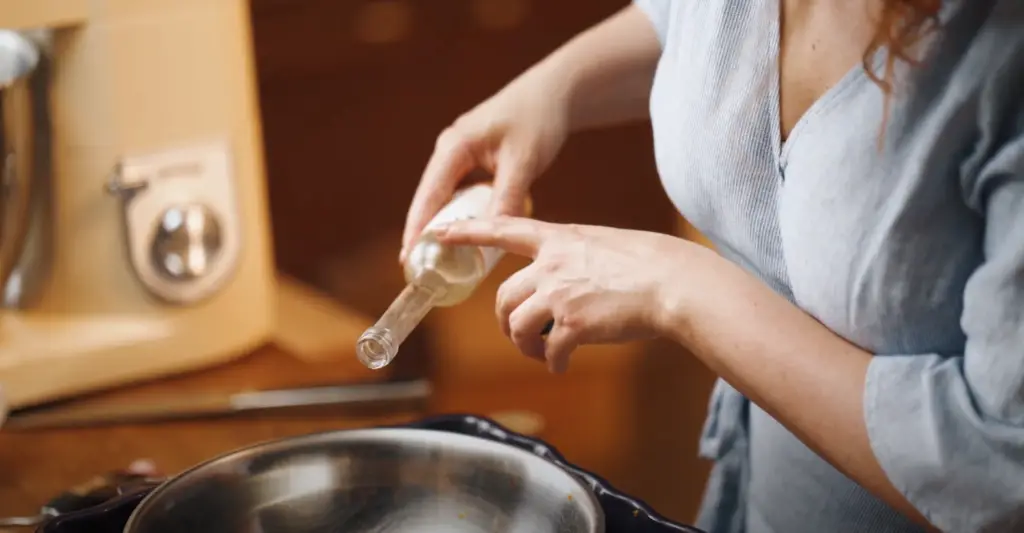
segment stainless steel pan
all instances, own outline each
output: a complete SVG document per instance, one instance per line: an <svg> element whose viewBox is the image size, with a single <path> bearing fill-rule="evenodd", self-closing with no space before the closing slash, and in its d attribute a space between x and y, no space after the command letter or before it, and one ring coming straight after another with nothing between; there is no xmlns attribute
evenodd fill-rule
<svg viewBox="0 0 1024 533"><path fill-rule="evenodd" d="M222 456L167 480L149 478L153 472L127 472L92 481L51 501L36 519L8 523L38 524L38 533L189 533L364 532L492 532L702 533L697 529L670 521L640 501L621 492L596 475L572 464L546 443L508 430L485 418L468 415L447 415L421 420L402 427L333 432L260 444Z"/></svg>
<svg viewBox="0 0 1024 533"><path fill-rule="evenodd" d="M504 444L455 433L409 428L382 428L328 433L271 442L243 449L200 465L173 478L149 494L135 510L124 529L125 533L485 533L604 533L604 517L599 503L588 487L565 470L529 452Z"/></svg>

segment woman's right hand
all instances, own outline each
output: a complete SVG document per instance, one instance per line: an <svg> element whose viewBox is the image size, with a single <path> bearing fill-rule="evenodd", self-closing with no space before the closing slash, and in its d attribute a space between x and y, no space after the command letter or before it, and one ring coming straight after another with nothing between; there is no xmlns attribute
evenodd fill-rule
<svg viewBox="0 0 1024 533"><path fill-rule="evenodd" d="M414 197L406 220L401 258L426 225L449 200L467 174L478 168L494 175L495 195L489 211L493 215L521 215L529 188L537 177L549 167L571 131L620 123L646 117L651 82L661 51L659 39L649 19L634 3L583 32L527 71L498 93L459 118L440 135Z"/></svg>
<svg viewBox="0 0 1024 533"><path fill-rule="evenodd" d="M494 176L494 196L488 212L493 215L521 215L530 186L539 175L547 169L563 145L568 133L566 103L549 84L528 72L495 95L460 117L441 133L416 191L407 216L400 257L403 261L407 250L429 222L450 199L464 178L473 170L482 169Z"/></svg>

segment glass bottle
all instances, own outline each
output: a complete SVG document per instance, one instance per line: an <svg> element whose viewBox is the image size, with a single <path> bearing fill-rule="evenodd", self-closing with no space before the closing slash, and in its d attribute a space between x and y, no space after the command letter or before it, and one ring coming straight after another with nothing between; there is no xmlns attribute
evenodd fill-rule
<svg viewBox="0 0 1024 533"><path fill-rule="evenodd" d="M489 184L477 184L458 191L453 198L428 224L419 238L412 246L403 265L407 285L375 324L364 332L357 341L356 350L359 360L370 369L380 369L388 365L395 357L401 345L432 308L453 306L466 300L493 268L503 254L501 249L470 246L445 246L438 242L432 233L432 229L450 222L482 216L490 203L493 189Z"/></svg>

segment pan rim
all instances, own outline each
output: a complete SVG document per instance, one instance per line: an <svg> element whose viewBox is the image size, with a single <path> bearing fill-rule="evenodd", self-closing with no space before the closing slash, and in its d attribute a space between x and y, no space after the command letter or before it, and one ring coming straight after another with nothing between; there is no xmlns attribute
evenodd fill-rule
<svg viewBox="0 0 1024 533"><path fill-rule="evenodd" d="M134 533L140 521L149 510L158 504L162 496L176 486L220 465L230 464L246 456L256 456L325 442L356 441L371 438L379 441L383 438L392 441L412 441L420 443L471 445L478 450L497 456L520 458L532 472L536 471L557 473L575 488L573 495L578 491L585 501L577 502L589 507L594 517L594 533L605 533L605 516L600 502L587 483L574 472L557 463L506 443L489 440L474 436L427 428L386 427L332 430L260 441L213 456L169 477L147 494L131 513L123 529L123 533Z"/></svg>

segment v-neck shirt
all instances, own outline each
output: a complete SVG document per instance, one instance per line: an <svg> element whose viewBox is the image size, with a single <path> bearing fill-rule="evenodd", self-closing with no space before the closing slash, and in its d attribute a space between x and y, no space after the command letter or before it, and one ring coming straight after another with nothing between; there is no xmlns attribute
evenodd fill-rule
<svg viewBox="0 0 1024 533"><path fill-rule="evenodd" d="M880 145L885 98L861 67L854 68L809 108L783 144L779 126L779 0L634 0L651 20L663 47L650 99L656 162L666 192L683 215L715 244L716 249L839 335L874 354L864 394L865 419L873 451L894 486L935 525L949 531L1005 531L1024 526L1024 282L1024 3L1017 0L946 1L941 16L942 30L930 41L923 64L897 70L904 83L894 98ZM715 460L697 525L711 533L816 532L918 533L918 527L822 459L773 418L720 379L715 387L701 441L701 454Z"/></svg>

